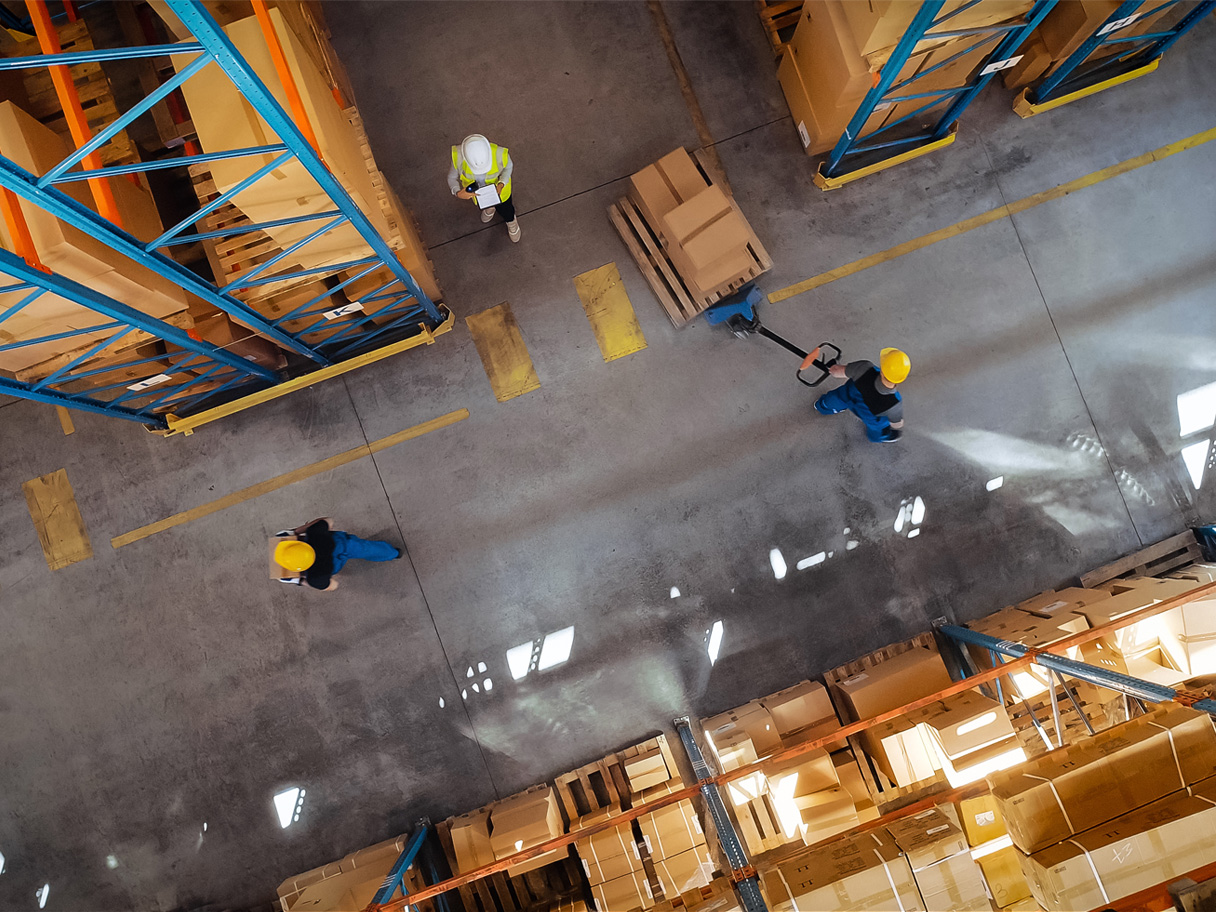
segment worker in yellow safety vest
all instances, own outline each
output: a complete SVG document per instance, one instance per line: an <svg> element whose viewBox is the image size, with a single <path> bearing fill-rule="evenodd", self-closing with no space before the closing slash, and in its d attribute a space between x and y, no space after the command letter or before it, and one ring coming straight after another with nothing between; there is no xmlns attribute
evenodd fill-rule
<svg viewBox="0 0 1216 912"><path fill-rule="evenodd" d="M496 211L506 222L511 242L518 243L522 234L516 218L515 206L511 198L513 165L508 148L492 143L482 134L470 134L458 145L451 146L451 168L448 175L448 182L452 194L462 199L473 199L480 208L482 223L490 223Z"/></svg>

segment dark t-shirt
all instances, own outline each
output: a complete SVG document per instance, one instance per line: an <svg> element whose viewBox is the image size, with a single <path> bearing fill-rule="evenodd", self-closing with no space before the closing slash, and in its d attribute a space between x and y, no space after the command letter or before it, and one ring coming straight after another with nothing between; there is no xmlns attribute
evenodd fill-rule
<svg viewBox="0 0 1216 912"><path fill-rule="evenodd" d="M320 520L307 527L299 535L300 540L312 546L315 552L314 564L304 572L303 579L306 584L314 588L324 590L329 586L333 570L333 561L334 539L327 522Z"/></svg>
<svg viewBox="0 0 1216 912"><path fill-rule="evenodd" d="M897 423L903 419L903 409L900 397L880 380L881 375L878 367L869 361L859 360L846 365L846 374L854 383L866 405L875 416L883 416L893 423Z"/></svg>

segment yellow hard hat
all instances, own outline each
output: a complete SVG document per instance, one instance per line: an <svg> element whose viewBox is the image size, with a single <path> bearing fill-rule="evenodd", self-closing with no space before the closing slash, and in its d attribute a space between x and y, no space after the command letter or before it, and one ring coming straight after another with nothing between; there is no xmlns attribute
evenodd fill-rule
<svg viewBox="0 0 1216 912"><path fill-rule="evenodd" d="M315 560L315 552L312 546L305 542L292 540L278 543L275 549L274 557L277 564L286 569L295 572L303 572L312 566Z"/></svg>
<svg viewBox="0 0 1216 912"><path fill-rule="evenodd" d="M882 375L887 381L897 384L903 382L907 377L910 371L910 361L906 353L901 350L893 348L885 348L881 350L880 369Z"/></svg>

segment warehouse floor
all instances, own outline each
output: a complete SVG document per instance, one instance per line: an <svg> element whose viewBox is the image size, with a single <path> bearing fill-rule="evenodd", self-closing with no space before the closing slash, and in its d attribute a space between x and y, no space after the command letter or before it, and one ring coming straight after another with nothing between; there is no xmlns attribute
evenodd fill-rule
<svg viewBox="0 0 1216 912"><path fill-rule="evenodd" d="M1177 396L1215 382L1216 142L1198 146L765 307L769 325L806 345L830 338L856 359L894 343L911 353L906 435L896 447L869 445L851 417L818 417L787 352L698 323L674 331L608 221L605 208L624 193L628 175L677 146L702 144L651 14L645 4L340 4L329 10L334 44L348 64L377 160L421 224L457 325L438 342L169 441L122 422L78 413L71 437L45 405L5 401L0 462L1 596L7 633L0 641L1 908L31 908L35 889L50 883L49 909L218 909L266 904L280 880L368 844L534 784L667 727L674 716L720 711L926 629L936 617L978 617L1216 514L1211 484L1197 489L1179 451L1212 433L1205 427L1181 437ZM666 3L668 22L735 196L776 263L761 283L770 292L1216 127L1216 22L1209 19L1177 45L1156 74L1032 120L1018 120L997 84L967 113L954 146L827 195L813 188L752 3ZM407 545L410 560L350 566L337 593L299 592L266 579L266 535L327 513L342 529ZM517 246L447 194L448 146L475 129L512 148L523 241ZM469 419L116 550L111 537L463 407ZM93 543L93 559L48 571L20 485L65 467ZM503 302L511 304L542 385L499 404L462 319ZM603 361L571 279L616 262L649 346L612 363ZM506 651L573 626L568 660L514 680ZM298 822L281 830L271 796L290 786L307 790ZM896 516L919 496L924 520L896 531ZM721 652L712 664L705 640L721 620ZM789 568L777 579L775 548Z"/></svg>

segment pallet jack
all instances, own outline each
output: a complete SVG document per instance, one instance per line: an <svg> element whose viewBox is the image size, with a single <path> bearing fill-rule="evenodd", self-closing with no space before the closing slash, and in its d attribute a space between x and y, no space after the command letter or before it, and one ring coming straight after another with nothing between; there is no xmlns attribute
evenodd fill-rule
<svg viewBox="0 0 1216 912"><path fill-rule="evenodd" d="M755 312L757 307L766 297L753 281L705 311L704 315L711 325L726 325L736 337L742 338L752 335L761 335L803 359L795 375L800 382L810 387L816 387L829 377L829 369L838 363L842 353L834 343L824 341L808 353L764 326ZM802 374L813 367L818 373L813 380L809 380ZM830 353L828 357L823 357L825 353Z"/></svg>

